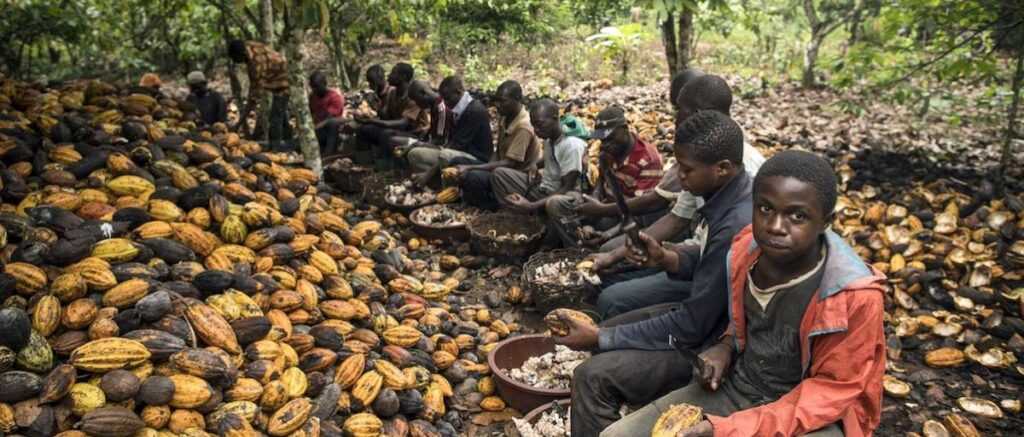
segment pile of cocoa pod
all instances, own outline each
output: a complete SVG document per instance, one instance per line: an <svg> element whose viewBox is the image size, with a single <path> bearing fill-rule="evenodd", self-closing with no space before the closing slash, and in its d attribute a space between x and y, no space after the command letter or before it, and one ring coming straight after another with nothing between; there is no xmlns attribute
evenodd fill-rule
<svg viewBox="0 0 1024 437"><path fill-rule="evenodd" d="M468 287L465 260L438 252L409 256L430 242L402 237L394 230L407 219L373 208L360 208L327 190L296 154L271 153L219 125L199 130L177 100L155 98L97 81L77 81L48 89L0 77L0 300L0 434L34 436L340 436L454 436L464 426L460 415L450 407L456 388L474 380L473 409L502 412L506 405L495 395L486 360L487 352L520 327L493 315L485 305L469 305L451 291ZM521 302L522 292L514 287L508 299Z"/></svg>
<svg viewBox="0 0 1024 437"><path fill-rule="evenodd" d="M890 409L893 421L911 419L913 428L886 430L917 432L926 435L957 435L968 436L1016 432L1022 424L1019 386L1024 382L1024 363L1018 362L1024 351L1024 214L1024 204L1013 191L1000 196L970 191L950 178L935 175L907 185L898 185L885 178L871 176L893 171L901 162L880 163L869 151L838 156L839 174L843 184L832 228L852 243L859 256L889 277L886 298L887 372L884 383L887 405L897 404L906 408Z"/></svg>

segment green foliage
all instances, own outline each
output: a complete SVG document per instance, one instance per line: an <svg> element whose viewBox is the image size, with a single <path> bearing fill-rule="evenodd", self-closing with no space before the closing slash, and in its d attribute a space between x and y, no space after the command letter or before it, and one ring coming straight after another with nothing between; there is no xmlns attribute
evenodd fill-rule
<svg viewBox="0 0 1024 437"><path fill-rule="evenodd" d="M577 0L569 2L569 6L573 14L576 23L588 25L595 28L607 26L619 21L629 16L630 10L633 6L635 2L630 0Z"/></svg>
<svg viewBox="0 0 1024 437"><path fill-rule="evenodd" d="M438 37L443 46L449 46L453 42L460 46L494 43L504 38L516 42L534 42L545 41L564 27L571 25L570 12L565 2L545 0L447 0L445 7L441 11L437 18Z"/></svg>

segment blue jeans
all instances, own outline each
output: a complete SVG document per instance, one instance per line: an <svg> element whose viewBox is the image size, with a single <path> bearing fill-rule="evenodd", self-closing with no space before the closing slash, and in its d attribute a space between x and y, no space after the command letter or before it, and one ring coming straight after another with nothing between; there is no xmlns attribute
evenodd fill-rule
<svg viewBox="0 0 1024 437"><path fill-rule="evenodd" d="M652 270L646 269L622 273L601 278L604 283L613 283L601 291L597 301L598 314L605 320L630 311L654 305L666 303L680 303L690 295L692 282L672 279L664 272L652 273Z"/></svg>

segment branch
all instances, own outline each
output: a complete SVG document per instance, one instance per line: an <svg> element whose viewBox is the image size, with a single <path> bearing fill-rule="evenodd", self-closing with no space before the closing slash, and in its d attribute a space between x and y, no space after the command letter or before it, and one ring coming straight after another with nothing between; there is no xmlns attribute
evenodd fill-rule
<svg viewBox="0 0 1024 437"><path fill-rule="evenodd" d="M252 40L253 36L243 21L228 7L215 0L207 0L207 3L219 9L226 17L235 22L235 23L239 28L246 40ZM228 38L228 35L224 36Z"/></svg>
<svg viewBox="0 0 1024 437"><path fill-rule="evenodd" d="M956 50L961 48L972 42L976 39L986 30L995 24L990 22L990 25L978 30L973 31L972 35L962 41L961 42L949 47L932 59L914 66L911 70L900 78L888 81L880 85L874 87L876 90L889 87L893 85L904 81L917 74L921 71L933 65L946 57Z"/></svg>
<svg viewBox="0 0 1024 437"><path fill-rule="evenodd" d="M806 16L809 22L810 27L812 31L820 25L820 22L817 16L814 6L814 0L803 0L803 8Z"/></svg>

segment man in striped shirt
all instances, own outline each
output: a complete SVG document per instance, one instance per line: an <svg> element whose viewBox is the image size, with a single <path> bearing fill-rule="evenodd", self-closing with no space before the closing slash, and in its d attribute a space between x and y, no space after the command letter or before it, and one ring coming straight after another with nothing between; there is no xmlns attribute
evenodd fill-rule
<svg viewBox="0 0 1024 437"><path fill-rule="evenodd" d="M275 151L294 151L294 145L290 144L292 134L289 122L288 104L289 96L289 83L286 58L261 42L234 40L229 43L228 51L233 63L246 63L249 82L249 97L239 119L239 125L243 123L255 104L262 100L263 93L268 92L273 94L270 110L269 133L270 147Z"/></svg>

